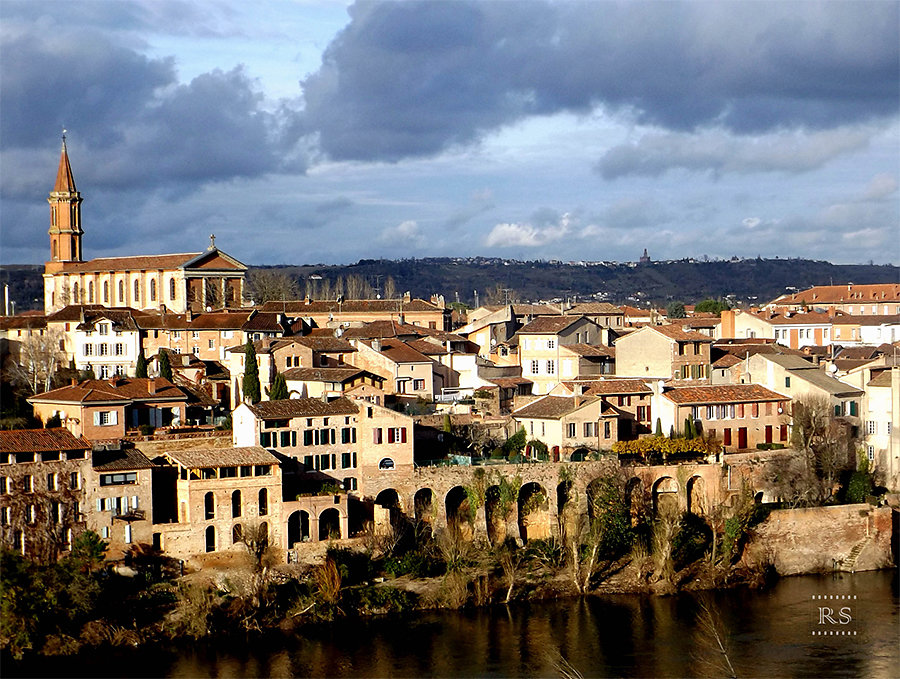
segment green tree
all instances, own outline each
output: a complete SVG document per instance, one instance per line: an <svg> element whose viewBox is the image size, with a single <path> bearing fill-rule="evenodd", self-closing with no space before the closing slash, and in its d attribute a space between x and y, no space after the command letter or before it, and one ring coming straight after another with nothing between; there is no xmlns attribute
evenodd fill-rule
<svg viewBox="0 0 900 679"><path fill-rule="evenodd" d="M666 308L666 316L670 319L680 319L686 317L686 311L683 302L677 301L673 301L668 304Z"/></svg>
<svg viewBox="0 0 900 679"><path fill-rule="evenodd" d="M170 381L173 379L172 369L169 360L167 352L160 349L158 363L159 361L159 376Z"/></svg>
<svg viewBox="0 0 900 679"><path fill-rule="evenodd" d="M712 313L720 315L722 311L727 310L731 308L727 301L708 298L695 305L695 313Z"/></svg>
<svg viewBox="0 0 900 679"><path fill-rule="evenodd" d="M99 569L103 565L108 547L109 543L101 539L97 533L91 530L85 530L76 537L73 542L71 556L72 561L78 565L83 572L93 572Z"/></svg>
<svg viewBox="0 0 900 679"><path fill-rule="evenodd" d="M146 358L144 354L143 347L141 349L136 362L135 375L136 378L148 378L148 368Z"/></svg>
<svg viewBox="0 0 900 679"><path fill-rule="evenodd" d="M269 392L269 396L270 400L284 400L289 398L288 390L284 376L280 373L276 373L272 386Z"/></svg>
<svg viewBox="0 0 900 679"><path fill-rule="evenodd" d="M662 425L661 424L661 419L658 417L656 421L655 436L661 438L663 437Z"/></svg>
<svg viewBox="0 0 900 679"><path fill-rule="evenodd" d="M248 339L245 349L245 368L242 385L242 389L245 401L253 404L258 403L261 399L260 382L255 348L252 342Z"/></svg>

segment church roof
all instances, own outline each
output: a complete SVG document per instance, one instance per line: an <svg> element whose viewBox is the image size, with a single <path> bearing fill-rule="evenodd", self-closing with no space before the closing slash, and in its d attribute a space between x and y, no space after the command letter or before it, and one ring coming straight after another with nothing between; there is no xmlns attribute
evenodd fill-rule
<svg viewBox="0 0 900 679"><path fill-rule="evenodd" d="M53 190L56 193L76 193L77 191L67 152L65 137L63 137L59 167Z"/></svg>

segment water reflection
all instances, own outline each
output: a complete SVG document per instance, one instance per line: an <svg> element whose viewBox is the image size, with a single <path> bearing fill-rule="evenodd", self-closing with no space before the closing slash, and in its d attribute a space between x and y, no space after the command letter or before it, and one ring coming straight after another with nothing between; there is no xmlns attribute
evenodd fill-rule
<svg viewBox="0 0 900 679"><path fill-rule="evenodd" d="M723 676L719 657L710 647L710 638L698 624L698 601L691 594L673 597L605 596L458 612L433 612L407 617L342 622L303 629L302 635L287 638L277 637L222 649L199 649L168 656L164 653L118 652L80 658L78 663L47 664L32 668L34 676L113 676L222 677L558 677L560 657L586 677L656 677ZM710 597L739 677L895 677L900 675L900 616L896 571L840 576L808 576L781 580L773 589L764 592L741 590L714 593ZM848 605L852 621L839 631L856 631L856 635L819 636L819 605ZM816 600L817 596L846 598Z"/></svg>

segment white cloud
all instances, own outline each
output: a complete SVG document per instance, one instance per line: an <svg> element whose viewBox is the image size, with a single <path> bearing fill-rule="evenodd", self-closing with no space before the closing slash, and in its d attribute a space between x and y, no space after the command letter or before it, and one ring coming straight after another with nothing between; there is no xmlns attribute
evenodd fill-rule
<svg viewBox="0 0 900 679"><path fill-rule="evenodd" d="M748 229L752 229L758 226L761 222L760 218L756 217L749 217L742 220L742 224Z"/></svg>
<svg viewBox="0 0 900 679"><path fill-rule="evenodd" d="M548 225L540 228L528 223L502 223L495 225L485 240L485 246L490 247L512 247L516 246L537 247L559 240L569 233L572 220L571 216L567 213L560 217L557 223Z"/></svg>
<svg viewBox="0 0 900 679"><path fill-rule="evenodd" d="M896 178L890 174L886 173L882 173L873 177L865 191L862 200L869 201L881 200L895 193L898 188L898 183Z"/></svg>
<svg viewBox="0 0 900 679"><path fill-rule="evenodd" d="M407 220L393 227L386 228L380 235L378 239L380 242L402 244L408 246L418 246L424 244L424 237L417 222L413 220Z"/></svg>

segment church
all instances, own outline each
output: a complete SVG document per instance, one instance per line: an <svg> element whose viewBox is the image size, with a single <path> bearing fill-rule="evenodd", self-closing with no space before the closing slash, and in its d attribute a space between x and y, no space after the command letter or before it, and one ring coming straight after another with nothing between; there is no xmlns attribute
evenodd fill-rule
<svg viewBox="0 0 900 679"><path fill-rule="evenodd" d="M50 213L50 259L44 266L44 311L49 314L71 304L93 304L112 307L127 307L150 311L169 311L174 313L197 312L242 306L244 280L248 267L215 247L215 236L210 236L210 245L204 252L83 259L81 212L82 197L76 187L64 136L55 184L49 195Z"/></svg>

